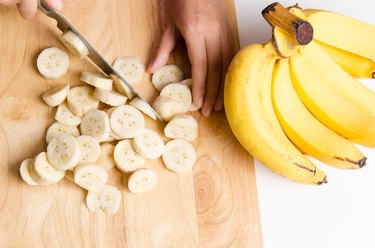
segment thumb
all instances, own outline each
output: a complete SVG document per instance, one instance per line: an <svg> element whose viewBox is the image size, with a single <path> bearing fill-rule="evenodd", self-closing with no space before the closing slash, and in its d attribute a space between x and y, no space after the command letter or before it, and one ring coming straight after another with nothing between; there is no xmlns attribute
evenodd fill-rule
<svg viewBox="0 0 375 248"><path fill-rule="evenodd" d="M45 0L46 3L52 8L58 11L61 11L63 7L62 0Z"/></svg>
<svg viewBox="0 0 375 248"><path fill-rule="evenodd" d="M164 31L160 40L159 46L153 59L148 68L149 73L153 73L159 69L167 63L170 54L173 50L176 44L177 40L177 36L176 27L173 25L168 25Z"/></svg>

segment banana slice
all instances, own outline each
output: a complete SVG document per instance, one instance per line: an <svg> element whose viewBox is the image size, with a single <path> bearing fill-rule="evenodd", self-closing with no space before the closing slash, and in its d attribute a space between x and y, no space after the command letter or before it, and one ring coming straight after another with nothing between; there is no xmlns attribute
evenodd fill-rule
<svg viewBox="0 0 375 248"><path fill-rule="evenodd" d="M135 150L133 147L131 140L125 140L118 142L114 149L114 153L113 155L115 163L118 169L126 173L134 171L142 167L146 161L144 157L140 156Z"/></svg>
<svg viewBox="0 0 375 248"><path fill-rule="evenodd" d="M100 146L100 148L101 152L99 157L96 162L97 165L99 165L107 171L111 170L115 165L114 156L114 150L115 146L113 144L109 143L102 143Z"/></svg>
<svg viewBox="0 0 375 248"><path fill-rule="evenodd" d="M117 212L120 206L121 202L121 192L115 186L109 185L105 185L101 190L99 196L100 205L100 209L109 214L113 214Z"/></svg>
<svg viewBox="0 0 375 248"><path fill-rule="evenodd" d="M122 105L113 110L110 116L110 124L112 129L114 133L123 138L132 138L136 136L142 132L145 127L145 121L143 116L141 112L132 106L126 105Z"/></svg>
<svg viewBox="0 0 375 248"><path fill-rule="evenodd" d="M184 140L180 139L176 139L171 141L166 144L164 154L163 152L162 158L167 168L175 172L182 172L186 170L191 168L195 164L196 158L196 153L194 147L188 142Z"/></svg>
<svg viewBox="0 0 375 248"><path fill-rule="evenodd" d="M28 184L34 186L39 184L31 177L30 169L33 165L34 161L34 159L27 159L23 161L22 160L20 167L20 173L22 180Z"/></svg>
<svg viewBox="0 0 375 248"><path fill-rule="evenodd" d="M59 85L45 92L42 96L42 97L46 104L52 107L58 106L60 104L65 101L66 98L70 88L70 85L68 84L62 84L64 85Z"/></svg>
<svg viewBox="0 0 375 248"><path fill-rule="evenodd" d="M87 86L80 86L70 89L70 90L67 96L67 100L69 108L74 114L80 117L81 117L90 110L93 109L97 109L99 105L99 100L97 100L94 96L94 91L91 87Z"/></svg>
<svg viewBox="0 0 375 248"><path fill-rule="evenodd" d="M37 68L39 72L44 78L49 79L58 79L64 75L68 72L69 64L69 58L67 54L63 51L55 47L49 47L51 48L44 49L39 55L37 59Z"/></svg>
<svg viewBox="0 0 375 248"><path fill-rule="evenodd" d="M110 74L109 77L113 79L113 82L116 89L118 91L122 94L126 96L128 99L132 99L134 97L132 92L122 81L118 76L114 74Z"/></svg>
<svg viewBox="0 0 375 248"><path fill-rule="evenodd" d="M88 191L86 198L86 205L88 209L92 212L94 212L100 209L100 190L96 191Z"/></svg>
<svg viewBox="0 0 375 248"><path fill-rule="evenodd" d="M95 163L98 159L100 157L101 151L99 143L96 139L90 136L84 135L82 135L76 138L76 139L79 145L81 151L81 155L79 163Z"/></svg>
<svg viewBox="0 0 375 248"><path fill-rule="evenodd" d="M187 141L191 141L197 138L198 134L198 126L197 122L192 116L188 115L177 115L167 124L164 130L164 133L166 137L174 139L183 139Z"/></svg>
<svg viewBox="0 0 375 248"><path fill-rule="evenodd" d="M101 166L94 164L83 164L78 166L77 166L74 171L74 179L75 183L79 185L81 187L89 191L97 191L101 189L106 183L108 178L108 175L105 169L104 170Z"/></svg>
<svg viewBox="0 0 375 248"><path fill-rule="evenodd" d="M183 114L186 113L186 106L182 103L176 101L167 97L159 96L155 99L155 100L152 106L153 108L161 118L165 121L169 121L175 116L179 114Z"/></svg>
<svg viewBox="0 0 375 248"><path fill-rule="evenodd" d="M95 97L102 102L108 105L113 106L118 106L123 105L126 103L127 99L124 95L121 94L111 90L102 89L100 88L96 88L94 94Z"/></svg>
<svg viewBox="0 0 375 248"><path fill-rule="evenodd" d="M128 181L128 188L130 192L137 194L145 192L150 190L155 187L158 179L156 172L150 169L139 169L131 174Z"/></svg>
<svg viewBox="0 0 375 248"><path fill-rule="evenodd" d="M97 142L101 142L107 139L110 135L111 131L108 114L106 112L99 110L93 109L86 113L82 120L80 128L83 135L88 135L93 137L99 141Z"/></svg>
<svg viewBox="0 0 375 248"><path fill-rule="evenodd" d="M76 139L72 136L66 133L62 133L54 137L50 142L47 147L47 152L48 160L52 165L58 169L63 170L67 170L73 168L77 165L80 160L81 156L81 152L80 147Z"/></svg>
<svg viewBox="0 0 375 248"><path fill-rule="evenodd" d="M140 98L136 97L131 101L128 103L133 106L148 116L154 120L158 119L157 118L157 116L155 114Z"/></svg>
<svg viewBox="0 0 375 248"><path fill-rule="evenodd" d="M49 142L56 136L60 134L65 133L69 134L75 137L78 137L80 134L78 128L74 126L68 126L58 122L54 122L48 129L46 135L46 139L47 143L51 143Z"/></svg>
<svg viewBox="0 0 375 248"><path fill-rule="evenodd" d="M199 108L193 103L192 103L189 108L188 112L194 112L199 110L201 108Z"/></svg>
<svg viewBox="0 0 375 248"><path fill-rule="evenodd" d="M132 142L134 149L142 156L148 159L154 159L159 158L162 154L164 150L164 143L162 139L159 134L154 131L150 129L145 128L142 133L141 133L135 137L134 138Z"/></svg>
<svg viewBox="0 0 375 248"><path fill-rule="evenodd" d="M65 171L63 170L58 169L52 165L49 161L47 157L47 152L43 152L36 156L33 166L30 167L30 174L32 177L34 181L41 185L47 185L56 183L63 179L65 175Z"/></svg>
<svg viewBox="0 0 375 248"><path fill-rule="evenodd" d="M157 71L152 75L152 82L155 88L160 91L167 85L171 83L174 83L182 81L184 76L182 71L178 66L174 65L165 65Z"/></svg>
<svg viewBox="0 0 375 248"><path fill-rule="evenodd" d="M64 33L59 37L61 41L71 53L81 58L81 59L85 57L89 54L89 50L82 40L76 35L71 31L67 31Z"/></svg>
<svg viewBox="0 0 375 248"><path fill-rule="evenodd" d="M112 90L112 86L113 80L104 76L101 74L92 72L84 71L81 73L81 77L80 80L88 84L97 88L109 90Z"/></svg>
<svg viewBox="0 0 375 248"><path fill-rule="evenodd" d="M171 83L164 87L162 91L160 92L160 96L167 97L181 103L185 103L186 112L187 112L192 102L192 97L191 92L188 86L184 84L180 83Z"/></svg>
<svg viewBox="0 0 375 248"><path fill-rule="evenodd" d="M73 114L69 108L66 102L62 102L58 107L55 116L55 120L67 126L78 126L81 122L81 118Z"/></svg>
<svg viewBox="0 0 375 248"><path fill-rule="evenodd" d="M130 56L128 57L119 57L115 60L113 64L113 68L119 73L121 74L121 75L128 83L133 84L140 80L143 76L145 70L145 66L144 65L139 59L135 57Z"/></svg>
<svg viewBox="0 0 375 248"><path fill-rule="evenodd" d="M191 89L193 84L192 78L188 78L190 79L186 79L180 82L181 84L185 84L186 85Z"/></svg>

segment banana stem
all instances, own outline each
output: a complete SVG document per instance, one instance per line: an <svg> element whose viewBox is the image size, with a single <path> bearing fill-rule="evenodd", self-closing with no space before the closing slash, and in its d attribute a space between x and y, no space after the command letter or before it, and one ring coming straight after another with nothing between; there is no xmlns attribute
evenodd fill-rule
<svg viewBox="0 0 375 248"><path fill-rule="evenodd" d="M293 37L301 45L305 45L309 43L313 38L313 28L310 23L306 21L301 19L289 12L287 8L283 7L280 3L276 2L265 8L262 12L263 16L270 25L274 28L277 26L282 29Z"/></svg>

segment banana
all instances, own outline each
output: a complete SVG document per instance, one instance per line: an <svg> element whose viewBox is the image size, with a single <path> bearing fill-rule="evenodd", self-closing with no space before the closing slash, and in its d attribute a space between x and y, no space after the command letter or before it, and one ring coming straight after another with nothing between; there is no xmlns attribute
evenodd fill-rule
<svg viewBox="0 0 375 248"><path fill-rule="evenodd" d="M37 59L37 68L39 72L44 78L49 79L58 79L60 78L68 72L69 64L69 58L67 54L63 51L55 47L51 47L43 50L39 55Z"/></svg>
<svg viewBox="0 0 375 248"><path fill-rule="evenodd" d="M272 39L275 50L279 56L283 58L287 58L291 56L297 52L301 46L293 37L281 29L281 28L277 26L273 28L272 33Z"/></svg>
<svg viewBox="0 0 375 248"><path fill-rule="evenodd" d="M88 191L86 198L86 205L88 209L92 212L95 212L100 209L100 190L96 190L98 191Z"/></svg>
<svg viewBox="0 0 375 248"><path fill-rule="evenodd" d="M121 94L111 90L96 88L94 92L94 96L99 100L104 103L110 106L118 106L123 105L126 103L127 99L124 95Z"/></svg>
<svg viewBox="0 0 375 248"><path fill-rule="evenodd" d="M135 194L137 194L145 192L150 190L156 186L158 178L156 172L150 169L139 169L131 174L128 180L128 187L129 191Z"/></svg>
<svg viewBox="0 0 375 248"><path fill-rule="evenodd" d="M187 141L192 141L197 138L198 134L198 126L197 122L192 116L188 115L177 115L167 124L164 130L164 133L166 137L174 139L183 139Z"/></svg>
<svg viewBox="0 0 375 248"><path fill-rule="evenodd" d="M117 168L123 172L128 173L136 170L142 167L146 161L144 157L138 154L135 150L132 144L131 140L126 139L119 142L117 144L114 149L113 156Z"/></svg>
<svg viewBox="0 0 375 248"><path fill-rule="evenodd" d="M186 85L191 89L193 84L192 78L187 78L189 79L186 79L180 82L181 84L185 84Z"/></svg>
<svg viewBox="0 0 375 248"><path fill-rule="evenodd" d="M113 110L113 111L110 115L110 125L114 133L123 138L132 138L136 136L142 132L145 127L145 122L144 118L142 114L139 110L132 106L128 105L122 105Z"/></svg>
<svg viewBox="0 0 375 248"><path fill-rule="evenodd" d="M191 106L190 106L188 111L190 112L194 112L199 110L201 108L199 108L193 103L192 102Z"/></svg>
<svg viewBox="0 0 375 248"><path fill-rule="evenodd" d="M183 114L186 113L186 105L183 103L178 102L170 98L161 96L158 96L154 101L152 105L153 108L160 117L165 121L169 121L175 116L179 114ZM189 108L190 110L190 105Z"/></svg>
<svg viewBox="0 0 375 248"><path fill-rule="evenodd" d="M295 91L290 77L289 60L284 59L277 62L274 71L272 90L272 95L273 105L279 121L283 130L290 140L303 152L327 164L344 169L356 169L364 166L366 159L356 147L350 142L329 129L320 122L308 111L299 98Z"/></svg>
<svg viewBox="0 0 375 248"><path fill-rule="evenodd" d="M174 140L170 141L166 144L164 154L163 152L162 158L165 165L169 170L179 173L187 170L193 167L195 163L196 159L196 153L194 147L190 143L185 140L179 139Z"/></svg>
<svg viewBox="0 0 375 248"><path fill-rule="evenodd" d="M131 105L139 110L151 118L151 119L156 120L157 118L157 117L153 111L140 99L141 98L136 97L131 101L130 100L129 105Z"/></svg>
<svg viewBox="0 0 375 248"><path fill-rule="evenodd" d="M81 58L81 59L85 57L89 54L89 50L83 41L75 34L71 31L69 30L65 32L59 37L61 39L60 40L69 51L73 54Z"/></svg>
<svg viewBox="0 0 375 248"><path fill-rule="evenodd" d="M115 146L113 144L109 143L102 143L100 146L100 150L101 152L99 157L96 162L96 164L100 166L106 170L107 171L111 170L115 165L114 156L114 150Z"/></svg>
<svg viewBox="0 0 375 248"><path fill-rule="evenodd" d="M120 206L121 202L121 193L115 186L109 185L105 185L98 191L89 191L86 198L86 204L89 210L93 212L94 212L100 209L109 214L113 214L117 212Z"/></svg>
<svg viewBox="0 0 375 248"><path fill-rule="evenodd" d="M188 86L184 84L178 83L170 83L161 90L160 95L162 97L166 97L171 99L181 104L181 109L184 113L188 112L189 109L192 103L192 95L190 90Z"/></svg>
<svg viewBox="0 0 375 248"><path fill-rule="evenodd" d="M48 129L46 135L46 139L47 143L51 143L49 142L56 136L62 133L66 133L71 135L75 137L78 137L80 134L78 128L74 126L67 126L61 123L57 122L54 122Z"/></svg>
<svg viewBox="0 0 375 248"><path fill-rule="evenodd" d="M121 202L121 194L120 190L116 187L111 185L105 185L101 190L99 195L100 207L101 210L109 214L115 214L118 210L120 206Z"/></svg>
<svg viewBox="0 0 375 248"><path fill-rule="evenodd" d="M31 174L33 180L39 184L42 185L48 185L56 183L63 179L65 175L65 171L63 170L58 169L50 163L46 152L41 152L43 153L38 154L35 159L33 164L34 165L30 167L30 176Z"/></svg>
<svg viewBox="0 0 375 248"><path fill-rule="evenodd" d="M30 185L35 186L39 184L32 178L30 173L30 169L33 165L34 163L34 159L29 158L21 162L20 169L19 168L21 177L23 180L23 181Z"/></svg>
<svg viewBox="0 0 375 248"><path fill-rule="evenodd" d="M70 88L70 85L68 84L62 84L64 85L59 85L47 91L42 95L42 99L44 100L46 104L52 107L58 106L60 104L64 102L66 98Z"/></svg>
<svg viewBox="0 0 375 248"><path fill-rule="evenodd" d="M375 59L375 49L372 47L375 39L375 27L371 25L358 20L335 13L326 11L312 10L303 10L307 17L307 21L314 27L314 39L324 43L370 59L374 61Z"/></svg>
<svg viewBox="0 0 375 248"><path fill-rule="evenodd" d="M162 139L158 133L150 129L145 128L142 132L133 138L132 143L133 146L137 153L147 159L155 159L159 158L162 154L164 150L164 143Z"/></svg>
<svg viewBox="0 0 375 248"><path fill-rule="evenodd" d="M84 135L82 135L76 138L76 139L79 145L81 152L81 156L79 162L80 163L95 163L98 159L100 157L101 151L99 143L96 139L90 136Z"/></svg>
<svg viewBox="0 0 375 248"><path fill-rule="evenodd" d="M119 92L124 95L129 99L133 99L134 97L133 93L132 92L118 76L114 74L110 74L109 77L112 78L114 86L118 92Z"/></svg>
<svg viewBox="0 0 375 248"><path fill-rule="evenodd" d="M348 73L352 76L356 78L375 78L375 64L372 60L356 54L343 50L339 48L328 45L318 41L316 41L335 61L338 64Z"/></svg>
<svg viewBox="0 0 375 248"><path fill-rule="evenodd" d="M171 65L166 65L161 68L152 75L152 83L157 90L160 91L167 85L171 83L175 83L180 82L183 80L184 75L182 70L176 65L175 65L169 64Z"/></svg>
<svg viewBox="0 0 375 248"><path fill-rule="evenodd" d="M92 72L84 71L81 74L80 80L88 84L97 88L108 90L112 90L112 86L113 80L104 76L101 74Z"/></svg>
<svg viewBox="0 0 375 248"><path fill-rule="evenodd" d="M67 100L69 108L74 114L80 117L84 117L82 116L87 113L89 110L93 109L97 109L99 105L99 100L96 99L93 94L94 94L94 90L88 86L80 86L70 89L70 90L67 96Z"/></svg>
<svg viewBox="0 0 375 248"><path fill-rule="evenodd" d="M66 102L62 102L58 107L55 116L55 120L58 122L67 126L74 126L74 127L78 126L81 122L81 118L73 114L69 108Z"/></svg>
<svg viewBox="0 0 375 248"><path fill-rule="evenodd" d="M290 58L292 80L297 93L308 110L321 122L326 126L340 135L356 143L370 147L375 147L375 119L364 112L359 108L346 100L343 96L332 87L332 85L327 84L327 80L307 62L306 58L298 53ZM346 85L342 85L344 88Z"/></svg>
<svg viewBox="0 0 375 248"><path fill-rule="evenodd" d="M299 52L300 52L310 66L310 70L313 70L320 74L326 85L330 87L348 102L370 116L375 118L375 93L366 87L358 81L354 79L339 66L320 46L313 41L311 43L301 48Z"/></svg>
<svg viewBox="0 0 375 248"><path fill-rule="evenodd" d="M48 145L47 148L47 152L48 160L52 165L58 169L62 170L66 170L74 168L79 162L81 157L81 152L80 147L76 139L72 136L66 133L62 133L54 137Z"/></svg>
<svg viewBox="0 0 375 248"><path fill-rule="evenodd" d="M82 135L86 135L94 137L98 142L102 142L108 138L111 132L111 129L109 121L109 117L107 113L103 111L95 109L93 109L86 113L82 119L81 125L80 127Z"/></svg>
<svg viewBox="0 0 375 248"><path fill-rule="evenodd" d="M82 164L78 166L77 166L74 171L74 182L81 187L89 191L97 191L101 189L106 183L108 178L108 175L105 169L104 170L101 166L94 164Z"/></svg>
<svg viewBox="0 0 375 248"><path fill-rule="evenodd" d="M271 91L265 93L264 88L271 88L272 72L276 58L274 50L270 42L265 45L251 45L243 49L236 55L231 64L227 73L224 92L224 101L226 112L231 129L237 138L247 151L274 172L297 182L312 184L320 184L326 181L324 173L320 171L300 152L297 149L279 129L275 129L270 120L276 118L272 105L272 100ZM265 101L270 102L269 106L264 104Z"/></svg>
<svg viewBox="0 0 375 248"><path fill-rule="evenodd" d="M140 80L141 80L143 76L145 71L145 67L143 63L137 58L135 57L129 56L127 57L119 57L115 60L113 64L113 68L130 84L134 84Z"/></svg>

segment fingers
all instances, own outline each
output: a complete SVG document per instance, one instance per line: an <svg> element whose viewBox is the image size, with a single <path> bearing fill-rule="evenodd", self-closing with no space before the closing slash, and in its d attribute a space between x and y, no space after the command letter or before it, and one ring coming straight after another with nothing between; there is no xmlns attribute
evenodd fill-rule
<svg viewBox="0 0 375 248"><path fill-rule="evenodd" d="M182 33L185 39L188 52L189 60L191 61L192 77L193 82L192 88L193 102L196 107L201 108L203 103L205 91L206 83L207 66L206 47L204 38L202 35L198 35L194 33Z"/></svg>
<svg viewBox="0 0 375 248"><path fill-rule="evenodd" d="M58 11L61 11L63 7L62 0L45 0L46 3L52 8Z"/></svg>
<svg viewBox="0 0 375 248"><path fill-rule="evenodd" d="M223 97L224 91L225 76L228 68L231 61L233 52L232 51L232 46L228 43L232 40L228 38L221 38L221 42L222 60L222 75L219 89L214 109L216 110L214 111L219 111L223 109L224 105Z"/></svg>
<svg viewBox="0 0 375 248"><path fill-rule="evenodd" d="M176 44L177 40L177 38L176 29L174 25L169 25L164 31L161 38L159 46L156 53L155 57L150 64L148 68L149 73L153 73L159 69L167 63L170 54L173 50Z"/></svg>
<svg viewBox="0 0 375 248"><path fill-rule="evenodd" d="M221 80L222 64L222 60L220 40L216 35L212 34L212 35L206 37L206 50L208 65L206 85L204 101L202 108L202 114L207 117L211 114L216 101L219 88Z"/></svg>
<svg viewBox="0 0 375 248"><path fill-rule="evenodd" d="M21 15L24 19L31 19L35 15L37 8L37 0L21 0L17 5L19 11Z"/></svg>

